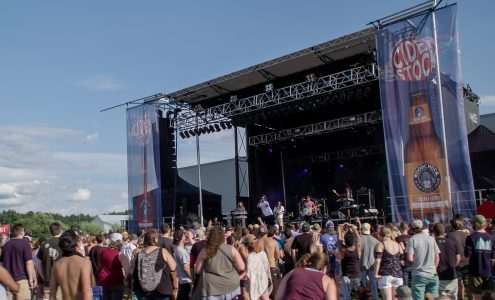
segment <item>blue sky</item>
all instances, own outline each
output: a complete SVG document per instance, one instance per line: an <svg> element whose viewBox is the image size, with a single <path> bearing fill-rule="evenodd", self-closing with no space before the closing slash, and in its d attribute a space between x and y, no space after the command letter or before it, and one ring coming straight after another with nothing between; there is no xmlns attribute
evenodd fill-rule
<svg viewBox="0 0 495 300"><path fill-rule="evenodd" d="M101 113L103 108L160 92L167 93L365 28L366 23L421 2L380 0L332 1L259 0L241 1L162 1L95 0L91 1L5 1L0 4L0 170L0 209L11 208L23 211L31 210L52 211L66 214L83 212L93 214L127 208L127 188L125 110L121 108ZM463 77L482 98L481 111L487 113L495 112L495 85L493 80L495 19L491 15L495 10L495 0L461 1L458 9ZM211 161L231 157L233 152L232 133L227 132L202 139L202 161ZM179 165L189 165L195 162L194 141L190 139L179 144Z"/></svg>

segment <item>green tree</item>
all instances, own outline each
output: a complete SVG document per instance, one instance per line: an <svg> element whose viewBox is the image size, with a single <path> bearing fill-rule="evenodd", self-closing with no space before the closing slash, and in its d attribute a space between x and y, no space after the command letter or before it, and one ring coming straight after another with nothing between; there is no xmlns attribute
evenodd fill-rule
<svg viewBox="0 0 495 300"><path fill-rule="evenodd" d="M120 224L116 224L118 223L114 224L113 224L111 228L112 232L116 232L121 229L121 228Z"/></svg>
<svg viewBox="0 0 495 300"><path fill-rule="evenodd" d="M79 228L83 231L81 232L86 233L92 235L96 235L100 233L105 230L101 227L101 226L97 224L84 221L83 221L79 223Z"/></svg>

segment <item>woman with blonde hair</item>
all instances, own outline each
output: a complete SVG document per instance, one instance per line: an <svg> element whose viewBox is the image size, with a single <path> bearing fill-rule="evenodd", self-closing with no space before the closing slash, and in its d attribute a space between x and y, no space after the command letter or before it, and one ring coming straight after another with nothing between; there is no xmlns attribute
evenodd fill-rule
<svg viewBox="0 0 495 300"><path fill-rule="evenodd" d="M316 251L315 253L303 255L297 263L296 268L288 273L282 280L279 285L275 298L275 300L298 300L302 299L315 300L337 300L337 291L334 280L326 275L327 263L327 255Z"/></svg>
<svg viewBox="0 0 495 300"><path fill-rule="evenodd" d="M382 300L390 300L395 299L396 289L399 286L403 285L402 270L401 266L404 264L404 256L402 247L393 238L393 229L389 226L383 226L380 230L381 242L378 243L375 248L375 277L382 295Z"/></svg>
<svg viewBox="0 0 495 300"><path fill-rule="evenodd" d="M249 292L249 296L251 300L268 300L273 288L270 271L270 268L267 255L259 246L255 244L255 235L247 235L244 242L249 253L247 260L247 266L246 264L248 281L247 288Z"/></svg>
<svg viewBox="0 0 495 300"><path fill-rule="evenodd" d="M320 233L316 231L313 231L311 232L312 236L312 243L310 247L310 253L318 252L323 253L323 246L320 241Z"/></svg>

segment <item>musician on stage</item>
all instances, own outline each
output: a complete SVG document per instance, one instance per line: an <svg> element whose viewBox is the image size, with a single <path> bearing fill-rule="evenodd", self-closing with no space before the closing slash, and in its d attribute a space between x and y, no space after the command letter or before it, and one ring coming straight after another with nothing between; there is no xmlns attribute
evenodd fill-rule
<svg viewBox="0 0 495 300"><path fill-rule="evenodd" d="M274 219L273 212L268 201L267 200L266 195L262 195L259 202L257 206L261 211L261 215L263 222L272 225L274 224Z"/></svg>
<svg viewBox="0 0 495 300"><path fill-rule="evenodd" d="M354 202L352 190L349 184L350 183L345 182L344 185L345 189L345 193L341 194L337 193L334 189L333 191L337 196L345 198L345 201L343 201L343 206L345 207L350 207L353 202ZM346 218L350 219L351 215L351 210L348 208L347 208L346 213Z"/></svg>
<svg viewBox="0 0 495 300"><path fill-rule="evenodd" d="M278 224L280 229L283 229L283 217L285 212L285 208L282 205L281 201L278 201L277 206L276 206L273 208L273 212L275 216L275 223Z"/></svg>
<svg viewBox="0 0 495 300"><path fill-rule="evenodd" d="M307 195L302 205L302 207L304 219L306 222L310 222L316 213L316 206L314 202L312 201L310 196L308 195Z"/></svg>
<svg viewBox="0 0 495 300"><path fill-rule="evenodd" d="M235 210L231 213L233 213L234 225L237 227L241 226L240 227L244 228L246 227L247 211L245 207L244 206L243 202L239 201L237 206Z"/></svg>

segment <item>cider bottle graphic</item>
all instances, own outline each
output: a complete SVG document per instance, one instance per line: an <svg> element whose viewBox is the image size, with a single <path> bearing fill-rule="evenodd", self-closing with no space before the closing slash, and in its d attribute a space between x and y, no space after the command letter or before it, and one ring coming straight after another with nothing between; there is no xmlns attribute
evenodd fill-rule
<svg viewBox="0 0 495 300"><path fill-rule="evenodd" d="M432 221L439 222L448 220L450 203L446 179L446 161L441 141L436 134L433 125L430 108L425 91L419 91L410 94L409 129L409 139L404 148L405 174L408 202L412 217L422 219L426 218Z"/></svg>

